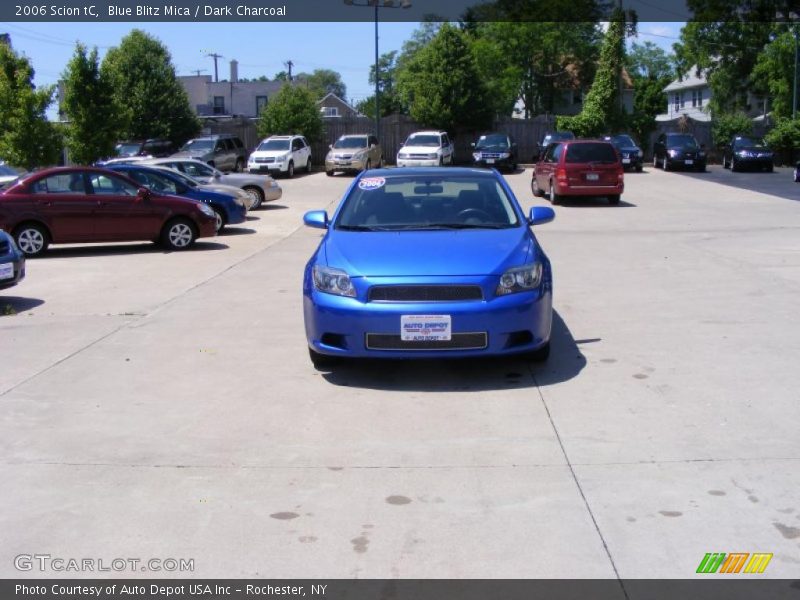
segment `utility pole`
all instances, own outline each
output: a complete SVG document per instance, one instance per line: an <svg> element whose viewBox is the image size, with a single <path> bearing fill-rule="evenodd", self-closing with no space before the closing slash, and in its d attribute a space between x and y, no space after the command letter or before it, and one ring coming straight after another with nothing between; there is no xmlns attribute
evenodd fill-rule
<svg viewBox="0 0 800 600"><path fill-rule="evenodd" d="M208 53L205 57L211 57L214 61L214 81L218 83L218 59L224 57L216 53Z"/></svg>
<svg viewBox="0 0 800 600"><path fill-rule="evenodd" d="M283 63L287 68L288 72L288 81L291 82L293 78L292 77L292 69L294 65L293 61L289 60Z"/></svg>
<svg viewBox="0 0 800 600"><path fill-rule="evenodd" d="M800 34L798 30L798 26L795 22L793 25L794 47L794 67L793 90L792 118L797 119L797 105L798 83L798 38Z"/></svg>

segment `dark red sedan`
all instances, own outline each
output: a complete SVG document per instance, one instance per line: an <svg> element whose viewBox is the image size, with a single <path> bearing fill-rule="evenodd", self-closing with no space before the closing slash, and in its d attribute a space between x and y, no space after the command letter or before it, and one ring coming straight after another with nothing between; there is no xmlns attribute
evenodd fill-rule
<svg viewBox="0 0 800 600"><path fill-rule="evenodd" d="M140 187L136 182L116 172L92 167L61 167L43 170L28 175L0 193L0 228L11 233L20 249L27 256L39 256L53 243L114 242L146 240L159 241L170 250L181 250L190 247L198 237L210 237L215 235L215 216L213 210L205 204L189 199L157 194Z"/></svg>
<svg viewBox="0 0 800 600"><path fill-rule="evenodd" d="M610 142L593 140L572 140L550 144L534 168L531 185L534 195L541 196L548 195L552 204L559 204L565 197L582 196L606 196L610 204L619 204L624 188L624 171L618 151Z"/></svg>

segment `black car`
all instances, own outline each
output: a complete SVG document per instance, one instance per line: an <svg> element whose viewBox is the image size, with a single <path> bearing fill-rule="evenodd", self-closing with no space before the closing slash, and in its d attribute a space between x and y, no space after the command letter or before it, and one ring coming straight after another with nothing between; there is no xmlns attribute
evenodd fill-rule
<svg viewBox="0 0 800 600"><path fill-rule="evenodd" d="M665 171L680 167L701 172L706 171L707 157L704 147L699 145L693 135L681 133L662 133L655 142L653 154L653 167L662 167Z"/></svg>
<svg viewBox="0 0 800 600"><path fill-rule="evenodd" d="M20 251L11 235L0 229L0 289L7 288L15 285L25 278L25 259L24 254Z"/></svg>
<svg viewBox="0 0 800 600"><path fill-rule="evenodd" d="M642 172L643 168L643 152L628 134L616 134L612 135L601 136L601 139L612 143L620 154L624 170L634 169L638 172Z"/></svg>
<svg viewBox="0 0 800 600"><path fill-rule="evenodd" d="M545 134L541 141L537 143L534 156L534 162L538 162L551 143L575 139L575 134L571 131L559 131L555 132L550 132Z"/></svg>
<svg viewBox="0 0 800 600"><path fill-rule="evenodd" d="M516 171L518 162L517 153L517 145L509 135L502 133L490 133L480 136L477 142L472 143L473 153L473 166L480 167L497 168L498 170L505 169L512 171Z"/></svg>
<svg viewBox="0 0 800 600"><path fill-rule="evenodd" d="M723 154L723 168L729 168L733 171L738 171L748 168L756 168L760 170L773 171L774 153L765 145L763 141L752 137L741 135L735 135L729 144L724 145Z"/></svg>

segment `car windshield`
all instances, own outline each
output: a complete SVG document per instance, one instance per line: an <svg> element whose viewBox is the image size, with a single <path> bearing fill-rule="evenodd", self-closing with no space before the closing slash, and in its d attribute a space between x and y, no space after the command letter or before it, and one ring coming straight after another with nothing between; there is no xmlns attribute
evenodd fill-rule
<svg viewBox="0 0 800 600"><path fill-rule="evenodd" d="M738 148L743 147L755 147L764 148L766 147L763 141L755 138L741 136L736 138L734 143L734 147Z"/></svg>
<svg viewBox="0 0 800 600"><path fill-rule="evenodd" d="M493 178L471 175L442 177L422 174L362 178L345 199L335 225L336 230L355 231L440 230L447 229L499 229L519 226L520 221L514 208L513 201L505 192L499 181Z"/></svg>
<svg viewBox="0 0 800 600"><path fill-rule="evenodd" d="M189 187L194 188L200 184L196 180L189 176L177 170L165 167L157 167L166 172L170 176L178 179L182 182Z"/></svg>
<svg viewBox="0 0 800 600"><path fill-rule="evenodd" d="M129 170L121 170L120 172L151 190L159 193L174 194L178 194L178 184L172 179L165 174L158 172L154 169L133 169Z"/></svg>
<svg viewBox="0 0 800 600"><path fill-rule="evenodd" d="M367 137L342 137L335 142L333 147L336 149L346 149L367 148Z"/></svg>
<svg viewBox="0 0 800 600"><path fill-rule="evenodd" d="M589 163L612 164L617 162L617 155L612 145L608 143L601 142L593 143L573 143L568 145L565 160L566 163Z"/></svg>
<svg viewBox="0 0 800 600"><path fill-rule="evenodd" d="M0 165L0 176L6 177L7 176L19 176L19 173L14 169L6 165Z"/></svg>
<svg viewBox="0 0 800 600"><path fill-rule="evenodd" d="M637 145L632 138L628 135L624 134L617 135L611 136L607 139L615 145L619 147L634 147Z"/></svg>
<svg viewBox="0 0 800 600"><path fill-rule="evenodd" d="M696 148L697 146L696 141L692 135L672 135L667 137L667 145L673 147L681 147Z"/></svg>
<svg viewBox="0 0 800 600"><path fill-rule="evenodd" d="M440 147L440 139L439 135L431 134L421 134L419 135L413 135L409 137L405 145L408 146L415 146Z"/></svg>
<svg viewBox="0 0 800 600"><path fill-rule="evenodd" d="M117 156L122 157L127 157L134 156L139 154L141 148L141 144L137 143L119 143L115 148Z"/></svg>
<svg viewBox="0 0 800 600"><path fill-rule="evenodd" d="M261 151L290 150L290 140L286 139L268 139L259 144L256 150Z"/></svg>
<svg viewBox="0 0 800 600"><path fill-rule="evenodd" d="M509 142L507 136L500 134L491 134L489 135L481 136L476 145L476 149L491 147L508 148L509 146Z"/></svg>
<svg viewBox="0 0 800 600"><path fill-rule="evenodd" d="M208 152L213 151L216 143L212 140L189 140L181 149L181 151L202 152Z"/></svg>

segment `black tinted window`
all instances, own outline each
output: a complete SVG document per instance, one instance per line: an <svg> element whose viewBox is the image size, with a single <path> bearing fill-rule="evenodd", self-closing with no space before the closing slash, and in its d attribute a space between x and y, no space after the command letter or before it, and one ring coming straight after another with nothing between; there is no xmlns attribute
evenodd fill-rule
<svg viewBox="0 0 800 600"><path fill-rule="evenodd" d="M587 163L591 162L612 163L617 162L617 156L613 146L608 143L599 143L575 143L568 146L565 162L570 163Z"/></svg>

